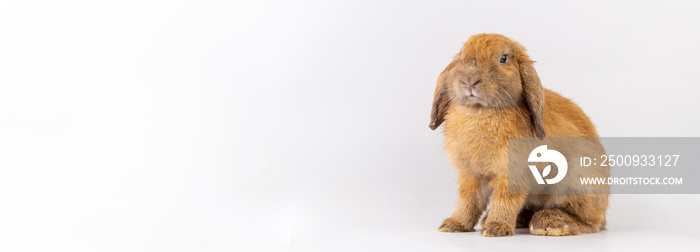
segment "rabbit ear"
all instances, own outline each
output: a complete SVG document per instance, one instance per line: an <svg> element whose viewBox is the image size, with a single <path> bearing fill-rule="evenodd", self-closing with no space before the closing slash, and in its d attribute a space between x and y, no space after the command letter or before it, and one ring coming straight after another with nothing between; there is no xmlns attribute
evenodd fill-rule
<svg viewBox="0 0 700 252"><path fill-rule="evenodd" d="M524 99L528 107L534 127L536 136L540 139L544 139L546 136L543 120L544 108L544 89L541 83L538 75L533 66L534 61L528 60L519 63L519 70L522 83Z"/></svg>
<svg viewBox="0 0 700 252"><path fill-rule="evenodd" d="M450 98L447 89L448 84L447 77L448 73L456 66L458 59L455 59L447 66L439 76L435 90L433 104L431 112L431 118L429 126L433 131L443 123L446 112L450 105Z"/></svg>

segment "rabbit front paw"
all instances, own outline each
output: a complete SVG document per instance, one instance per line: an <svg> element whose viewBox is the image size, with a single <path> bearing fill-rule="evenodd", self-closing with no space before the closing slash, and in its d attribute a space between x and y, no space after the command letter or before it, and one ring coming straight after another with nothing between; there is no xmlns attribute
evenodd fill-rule
<svg viewBox="0 0 700 252"><path fill-rule="evenodd" d="M451 218L446 218L443 222L439 229L440 232L473 232L475 231L473 227L470 228L466 227L457 221Z"/></svg>
<svg viewBox="0 0 700 252"><path fill-rule="evenodd" d="M514 232L514 228L512 225L508 225L500 222L487 222L483 227L483 231L482 229L481 235L485 237L495 237L512 236Z"/></svg>

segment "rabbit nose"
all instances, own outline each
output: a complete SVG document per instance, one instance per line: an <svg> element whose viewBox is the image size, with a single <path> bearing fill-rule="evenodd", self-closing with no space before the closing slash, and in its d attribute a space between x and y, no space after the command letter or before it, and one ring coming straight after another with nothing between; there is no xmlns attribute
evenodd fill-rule
<svg viewBox="0 0 700 252"><path fill-rule="evenodd" d="M481 80L480 79L470 84L472 85L467 85L467 95L471 97L472 97L476 96L475 87L475 86L481 82Z"/></svg>

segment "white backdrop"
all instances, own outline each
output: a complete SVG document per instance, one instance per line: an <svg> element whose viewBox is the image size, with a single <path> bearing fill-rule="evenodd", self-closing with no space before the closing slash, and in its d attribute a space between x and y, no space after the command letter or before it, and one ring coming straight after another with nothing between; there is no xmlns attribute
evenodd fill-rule
<svg viewBox="0 0 700 252"><path fill-rule="evenodd" d="M511 238L484 238L475 233L450 234L437 232L438 225L450 215L456 202L455 176L441 145L442 133L427 129L435 79L470 35L483 32L501 33L517 40L529 49L544 86L573 99L590 115L602 136L700 136L698 71L700 52L700 4L696 1L580 1L421 1L2 1L0 10L0 251L230 251L234 249L257 250L443 250L462 251L515 248L530 250L662 250L700 247L699 195L613 195L606 232L563 238L536 237L521 229Z"/></svg>

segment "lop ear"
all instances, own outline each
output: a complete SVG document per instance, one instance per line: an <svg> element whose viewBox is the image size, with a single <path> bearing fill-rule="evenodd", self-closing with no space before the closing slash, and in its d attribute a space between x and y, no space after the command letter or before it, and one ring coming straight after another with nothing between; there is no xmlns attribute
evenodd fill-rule
<svg viewBox="0 0 700 252"><path fill-rule="evenodd" d="M528 107L534 127L535 135L540 139L544 139L546 136L543 120L545 100L544 89L541 83L538 75L533 66L534 61L528 60L519 63L519 70L522 83L524 100Z"/></svg>
<svg viewBox="0 0 700 252"><path fill-rule="evenodd" d="M434 98L431 113L431 119L429 125L430 129L434 130L442 124L446 113L449 108L450 104L450 98L447 89L448 82L447 77L449 73L457 64L458 59L454 59L443 71L438 78L437 83L434 94Z"/></svg>

